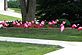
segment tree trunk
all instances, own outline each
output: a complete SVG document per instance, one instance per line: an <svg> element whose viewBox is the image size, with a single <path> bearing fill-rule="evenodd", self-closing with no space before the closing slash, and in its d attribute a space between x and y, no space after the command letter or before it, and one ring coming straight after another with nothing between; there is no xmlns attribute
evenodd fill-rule
<svg viewBox="0 0 82 55"><path fill-rule="evenodd" d="M22 16L22 20L23 22L27 21L31 21L34 20L35 16L36 6L36 0L20 0L20 4Z"/></svg>
<svg viewBox="0 0 82 55"><path fill-rule="evenodd" d="M7 0L4 0L4 9L6 12L7 8Z"/></svg>

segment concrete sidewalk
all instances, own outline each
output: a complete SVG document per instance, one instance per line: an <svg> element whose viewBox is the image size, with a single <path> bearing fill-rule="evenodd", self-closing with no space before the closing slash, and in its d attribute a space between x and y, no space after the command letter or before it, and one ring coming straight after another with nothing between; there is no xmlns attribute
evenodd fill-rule
<svg viewBox="0 0 82 55"><path fill-rule="evenodd" d="M16 42L29 43L40 44L53 45L59 45L63 47L78 46L82 46L82 42L74 42L62 41L53 40L49 40L37 39L24 38L20 38L10 37L0 37L0 41L5 41L12 42Z"/></svg>
<svg viewBox="0 0 82 55"><path fill-rule="evenodd" d="M82 55L82 46L70 46L72 47L65 48L55 51L45 54L46 55Z"/></svg>
<svg viewBox="0 0 82 55"><path fill-rule="evenodd" d="M39 44L52 45L58 45L64 47L63 49L56 51L51 52L44 55L68 55L66 54L72 55L76 55L74 54L78 55L77 54L80 55L81 54L82 55L82 51L81 53L82 49L82 42L72 42L64 41L50 40L36 39L25 38L21 38L9 37L0 37L0 41L6 41L11 42L15 42L28 43ZM79 53L80 53L80 54L79 54Z"/></svg>

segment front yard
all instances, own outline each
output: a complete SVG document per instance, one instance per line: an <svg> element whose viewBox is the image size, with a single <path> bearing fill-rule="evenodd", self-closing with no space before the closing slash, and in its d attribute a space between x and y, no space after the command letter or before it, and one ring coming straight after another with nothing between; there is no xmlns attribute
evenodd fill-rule
<svg viewBox="0 0 82 55"><path fill-rule="evenodd" d="M57 50L61 48L60 46L54 46L42 45L28 44L21 43L17 43L5 42L0 42L0 55L42 55L47 53L53 51Z"/></svg>

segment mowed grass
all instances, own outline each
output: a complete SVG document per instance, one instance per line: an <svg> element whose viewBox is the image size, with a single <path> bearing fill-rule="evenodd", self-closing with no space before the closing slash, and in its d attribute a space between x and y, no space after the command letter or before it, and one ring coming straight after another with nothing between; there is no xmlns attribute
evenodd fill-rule
<svg viewBox="0 0 82 55"><path fill-rule="evenodd" d="M57 50L61 48L60 46L54 46L42 45L28 44L22 43L18 43L4 42L0 42L0 55L43 55L52 51L53 51Z"/></svg>
<svg viewBox="0 0 82 55"><path fill-rule="evenodd" d="M45 29L31 29L17 28L7 28L5 29L0 29L0 36L13 37L25 38L29 38L42 39L55 40L69 41L82 41L82 31L78 31L77 29L69 29L69 28L64 30L63 32L60 32L60 29L55 28L53 29L43 28Z"/></svg>
<svg viewBox="0 0 82 55"><path fill-rule="evenodd" d="M0 21L6 20L9 21L21 20L22 20L22 18L18 18L10 16L8 16L0 14Z"/></svg>

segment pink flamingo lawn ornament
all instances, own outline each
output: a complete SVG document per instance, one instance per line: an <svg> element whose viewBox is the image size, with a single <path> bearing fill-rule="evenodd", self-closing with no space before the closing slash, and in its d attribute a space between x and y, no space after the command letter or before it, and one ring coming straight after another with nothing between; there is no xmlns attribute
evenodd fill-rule
<svg viewBox="0 0 82 55"><path fill-rule="evenodd" d="M55 24L53 25L57 24L57 22L53 20L52 19L52 24Z"/></svg>
<svg viewBox="0 0 82 55"><path fill-rule="evenodd" d="M20 23L18 21L16 25L18 27L20 27Z"/></svg>
<svg viewBox="0 0 82 55"><path fill-rule="evenodd" d="M13 21L12 24L15 28L16 25L16 21Z"/></svg>
<svg viewBox="0 0 82 55"><path fill-rule="evenodd" d="M31 25L32 23L31 28L33 28L35 27L35 21L33 19L31 22Z"/></svg>
<svg viewBox="0 0 82 55"><path fill-rule="evenodd" d="M49 28L53 28L52 24L54 24L52 22L48 22Z"/></svg>
<svg viewBox="0 0 82 55"><path fill-rule="evenodd" d="M79 26L78 31L82 30L82 27L80 27Z"/></svg>
<svg viewBox="0 0 82 55"><path fill-rule="evenodd" d="M72 26L72 30L73 29L77 28L76 24L73 24Z"/></svg>
<svg viewBox="0 0 82 55"><path fill-rule="evenodd" d="M43 28L45 24L45 21L41 21L40 25L39 23L41 29L42 28Z"/></svg>
<svg viewBox="0 0 82 55"><path fill-rule="evenodd" d="M62 25L61 23L60 28L61 32L63 32L65 28L63 23Z"/></svg>
<svg viewBox="0 0 82 55"><path fill-rule="evenodd" d="M41 24L44 25L45 25L45 21L41 21Z"/></svg>
<svg viewBox="0 0 82 55"><path fill-rule="evenodd" d="M2 23L4 27L8 27L10 25L6 23L6 21L5 19L3 23L2 21Z"/></svg>
<svg viewBox="0 0 82 55"><path fill-rule="evenodd" d="M64 24L67 22L65 21L64 20L60 26L61 33L62 32L63 32L65 28Z"/></svg>
<svg viewBox="0 0 82 55"><path fill-rule="evenodd" d="M57 27L55 26L58 22L58 19L54 20L56 21L52 20L52 27Z"/></svg>
<svg viewBox="0 0 82 55"><path fill-rule="evenodd" d="M28 28L31 28L32 24L31 22L28 22Z"/></svg>
<svg viewBox="0 0 82 55"><path fill-rule="evenodd" d="M52 24L55 24L53 25L58 24L56 23L60 21L58 19L54 20L56 21L52 20Z"/></svg>
<svg viewBox="0 0 82 55"><path fill-rule="evenodd" d="M21 20L19 23L20 23L20 28L23 28L23 24Z"/></svg>
<svg viewBox="0 0 82 55"><path fill-rule="evenodd" d="M28 28L28 24L26 23L24 23L24 28Z"/></svg>

